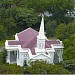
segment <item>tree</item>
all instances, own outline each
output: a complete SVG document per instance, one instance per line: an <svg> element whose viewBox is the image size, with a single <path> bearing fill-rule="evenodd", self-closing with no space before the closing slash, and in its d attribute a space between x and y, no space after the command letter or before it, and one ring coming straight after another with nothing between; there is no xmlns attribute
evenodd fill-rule
<svg viewBox="0 0 75 75"><path fill-rule="evenodd" d="M63 56L64 58L64 60L68 60L73 59L75 58L75 47L70 46L67 48L65 48Z"/></svg>
<svg viewBox="0 0 75 75"><path fill-rule="evenodd" d="M66 16L66 15L68 12L69 11L70 12L74 10L74 4L72 0L58 0L60 1L56 0L37 0L33 1L35 0L31 0L27 2L28 4L27 8L28 6L28 8L32 8L37 12L40 14L40 13L43 14L45 14L43 13L47 11L51 14L53 15L49 18L53 17L52 18L52 20L56 20L59 25L62 21L62 23L67 23L72 22L73 18L71 17Z"/></svg>
<svg viewBox="0 0 75 75"><path fill-rule="evenodd" d="M1 0L0 3L2 8L6 8L6 9L10 8L13 3L13 0Z"/></svg>
<svg viewBox="0 0 75 75"><path fill-rule="evenodd" d="M52 15L53 19L57 21L59 25L62 21L62 23L68 23L68 20L70 21L71 19L67 19L72 17L65 16L69 10L70 13L74 8L74 4L72 0L51 0L50 3L48 10Z"/></svg>
<svg viewBox="0 0 75 75"><path fill-rule="evenodd" d="M71 23L69 24L62 24L57 27L56 31L56 35L59 39L63 40L64 48L63 59L66 60L74 59L75 57L75 23Z"/></svg>
<svg viewBox="0 0 75 75"><path fill-rule="evenodd" d="M36 23L38 23L38 17L37 14L34 12L34 9L26 9L26 8L21 8L19 7L19 8L16 8L16 13L14 17L17 23L17 27L19 27L20 28L20 30L26 29L24 28L31 27L32 25L35 25ZM22 28L22 29L21 29Z"/></svg>
<svg viewBox="0 0 75 75"><path fill-rule="evenodd" d="M63 59L66 60L70 60L75 58L75 49L74 51L75 47L75 41L74 37L75 37L73 34L72 36L69 37L71 38L66 39L63 41L65 49L64 50Z"/></svg>
<svg viewBox="0 0 75 75"><path fill-rule="evenodd" d="M55 36L55 32L56 26L57 26L56 21L51 21L49 20L46 24L46 26L45 24L47 36Z"/></svg>
<svg viewBox="0 0 75 75"><path fill-rule="evenodd" d="M57 27L56 32L57 39L58 38L61 40L69 38L71 38L69 37L73 34L75 34L75 23L72 23L68 24L61 24Z"/></svg>
<svg viewBox="0 0 75 75"><path fill-rule="evenodd" d="M14 19L12 18L14 17L8 17L6 18L4 23L6 28L7 28L7 35L9 36L13 35L14 31L14 30L16 27L16 23Z"/></svg>
<svg viewBox="0 0 75 75"><path fill-rule="evenodd" d="M69 71L73 74L75 73L75 59L70 59L72 60L66 60L62 62L63 67Z"/></svg>
<svg viewBox="0 0 75 75"><path fill-rule="evenodd" d="M35 0L31 0L27 2L28 4L28 8L32 8L37 12L40 14L40 13L43 14L46 10L47 12L47 8L49 1L50 0L37 0L33 1Z"/></svg>
<svg viewBox="0 0 75 75"><path fill-rule="evenodd" d="M5 28L1 25L0 26L0 40L6 39L7 35L6 37L6 32Z"/></svg>

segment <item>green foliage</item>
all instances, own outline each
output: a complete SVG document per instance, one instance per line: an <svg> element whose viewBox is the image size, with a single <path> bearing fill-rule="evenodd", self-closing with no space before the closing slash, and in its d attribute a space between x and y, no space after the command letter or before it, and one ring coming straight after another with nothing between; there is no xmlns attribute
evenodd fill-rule
<svg viewBox="0 0 75 75"><path fill-rule="evenodd" d="M0 54L0 64L3 64L3 55L1 51Z"/></svg>
<svg viewBox="0 0 75 75"><path fill-rule="evenodd" d="M41 13L43 13L47 11L51 14L52 14L52 20L56 20L59 25L61 22L64 23L68 23L72 22L73 18L72 17L64 16L66 15L68 11L72 11L74 8L74 2L73 4L72 0L37 0L33 1L35 0L30 0L29 2L25 1L29 4L28 5L27 7L29 8L33 8L36 12Z"/></svg>
<svg viewBox="0 0 75 75"><path fill-rule="evenodd" d="M12 65L6 64L6 59L7 53L5 49L2 49L4 50L0 52L0 74L23 74L24 70L24 68L16 65L17 64L10 64Z"/></svg>
<svg viewBox="0 0 75 75"><path fill-rule="evenodd" d="M0 52L0 64L2 64L6 63L6 59L7 53L5 49L2 49L4 50Z"/></svg>
<svg viewBox="0 0 75 75"><path fill-rule="evenodd" d="M0 40L5 39L6 35L9 37L10 37L16 33L17 32L19 32L29 27L33 27L35 28L39 27L40 24L38 23L40 23L39 20L38 16L41 12L41 14L47 11L51 14L53 15L50 17L48 17L52 20L54 20L59 24L62 22L63 23L68 23L72 22L73 19L71 17L67 17L64 15L66 15L68 11L72 11L74 7L74 3L70 0L58 0L60 1L56 0L0 0L0 25L2 29L2 25L4 27L3 30L4 30L3 32L0 28L0 33L1 37L0 35ZM48 34L48 35L52 35L52 37L55 33L55 30L57 26L55 26L55 22L53 24L53 21L51 22L49 22L50 20L47 22L47 27L46 27ZM50 25L49 23L51 23L51 25ZM52 24L54 25L53 27ZM50 32L49 30L50 27ZM51 33L53 34L50 34Z"/></svg>
<svg viewBox="0 0 75 75"><path fill-rule="evenodd" d="M73 11L74 7L74 2L73 4L72 0L0 0L0 40L8 39L6 38L9 37L10 37L17 32L21 31L29 27L33 27L35 28L39 27L40 24L38 16L41 13L45 13L43 12L47 11L51 14L53 15L48 18L45 18L45 19L47 22L45 28L46 26L46 30L47 36L54 36L60 39L61 40L63 41L64 45L64 50L63 59L66 60L70 60L75 58L75 21L74 23L70 23L73 21L73 18L66 16L64 15L66 15L68 11ZM54 74L59 73L59 74L62 73L70 73L61 66L59 65L50 65L46 63L41 62L41 66L39 62L35 63L30 65L33 65L29 67L28 66L28 71L31 73L46 73L46 72L50 74L53 73L51 74L56 73ZM3 65L5 62L6 51L5 53L4 49L1 53L0 51L0 64L3 64L0 67L1 68L0 73L19 73L18 71L21 70L20 68L17 70L18 66L15 71L15 69L14 69L16 66L12 68L7 65ZM0 47L1 46L3 42L1 41L0 43ZM23 67L22 69L21 73L23 73ZM75 61L73 60L72 60L74 64ZM55 35L55 31L56 32L56 36ZM59 24L61 25L56 25ZM67 68L68 69L69 65ZM63 24L60 24L61 23ZM39 66L36 66L37 65ZM70 66L71 68L71 65Z"/></svg>
<svg viewBox="0 0 75 75"><path fill-rule="evenodd" d="M60 65L53 65L49 64L44 61L34 61L36 62L31 62L30 66L31 65L32 66L28 67L28 72L31 74L69 74L70 72L65 69Z"/></svg>
<svg viewBox="0 0 75 75"><path fill-rule="evenodd" d="M22 8L17 8L16 10L17 12L15 17L19 24L24 24L22 23L27 24L29 26L33 26L31 25L36 24L37 20L37 16L36 15L38 14L35 14L34 9L30 9ZM24 23L24 22L25 22L26 23Z"/></svg>
<svg viewBox="0 0 75 75"><path fill-rule="evenodd" d="M72 73L72 74L75 73L75 59L70 59L72 60L66 60L62 62L63 67Z"/></svg>
<svg viewBox="0 0 75 75"><path fill-rule="evenodd" d="M1 5L2 8L6 8L6 9L10 8L13 3L13 0L2 0L0 1Z"/></svg>
<svg viewBox="0 0 75 75"><path fill-rule="evenodd" d="M59 24L61 23L59 22L66 23L71 22L73 20L69 19L70 18L72 17L68 17L64 16L66 15L68 11L72 11L74 8L74 2L73 4L72 0L51 0L50 3L49 7L49 11L53 16L53 17L58 23ZM68 20L69 20L69 21L68 22ZM71 21L70 21L70 20L71 20Z"/></svg>
<svg viewBox="0 0 75 75"><path fill-rule="evenodd" d="M5 42L5 40L1 40L0 43L0 47L3 47Z"/></svg>
<svg viewBox="0 0 75 75"><path fill-rule="evenodd" d="M62 24L58 26L56 30L56 34L59 39L63 40L64 45L64 49L63 58L65 60L70 60L75 58L75 23L71 23L69 24L65 25L67 24Z"/></svg>
<svg viewBox="0 0 75 75"><path fill-rule="evenodd" d="M3 74L4 70L3 66L1 64L0 66L0 74Z"/></svg>
<svg viewBox="0 0 75 75"><path fill-rule="evenodd" d="M64 46L65 46L63 57L65 61L66 59L69 60L70 60L75 58L75 37L74 39L75 35L75 34L73 34L69 37L71 38L66 39L62 42L64 42Z"/></svg>
<svg viewBox="0 0 75 75"><path fill-rule="evenodd" d="M45 13L43 12L47 11L47 8L49 4L49 0L37 0L33 1L35 0L31 0L28 2L29 6L27 7L33 8L36 12L41 13Z"/></svg>
<svg viewBox="0 0 75 75"><path fill-rule="evenodd" d="M5 29L1 24L0 26L0 40L1 40L5 39L6 35L6 33Z"/></svg>
<svg viewBox="0 0 75 75"><path fill-rule="evenodd" d="M48 36L55 36L55 32L56 26L57 26L56 21L48 21L45 26L46 28L47 37Z"/></svg>
<svg viewBox="0 0 75 75"><path fill-rule="evenodd" d="M2 64L4 65L0 65L1 71L0 69L0 74L23 74L24 68L16 65L14 64L8 65L10 64Z"/></svg>
<svg viewBox="0 0 75 75"><path fill-rule="evenodd" d="M4 48L3 50L3 54L2 52L3 58L3 63L6 63L7 52Z"/></svg>
<svg viewBox="0 0 75 75"><path fill-rule="evenodd" d="M64 39L71 38L69 37L73 34L75 34L75 23L72 23L68 24L61 24L57 27L56 32L57 39L58 38L62 40Z"/></svg>
<svg viewBox="0 0 75 75"><path fill-rule="evenodd" d="M75 58L75 47L69 46L69 47L64 49L63 59L65 60L69 60Z"/></svg>

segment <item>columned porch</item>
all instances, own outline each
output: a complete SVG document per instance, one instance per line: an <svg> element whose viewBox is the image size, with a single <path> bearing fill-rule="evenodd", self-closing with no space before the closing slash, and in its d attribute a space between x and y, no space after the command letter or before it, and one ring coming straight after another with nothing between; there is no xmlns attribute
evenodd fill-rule
<svg viewBox="0 0 75 75"><path fill-rule="evenodd" d="M19 55L17 54L19 54L18 51L19 50L7 50L7 57L6 62L10 64L17 63Z"/></svg>

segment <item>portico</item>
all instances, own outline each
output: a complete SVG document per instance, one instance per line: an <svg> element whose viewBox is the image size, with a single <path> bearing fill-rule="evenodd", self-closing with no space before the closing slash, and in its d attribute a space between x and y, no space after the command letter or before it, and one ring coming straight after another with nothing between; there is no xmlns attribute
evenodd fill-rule
<svg viewBox="0 0 75 75"><path fill-rule="evenodd" d="M6 62L10 64L17 63L18 59L18 55L19 57L18 52L18 50L7 50L7 61Z"/></svg>

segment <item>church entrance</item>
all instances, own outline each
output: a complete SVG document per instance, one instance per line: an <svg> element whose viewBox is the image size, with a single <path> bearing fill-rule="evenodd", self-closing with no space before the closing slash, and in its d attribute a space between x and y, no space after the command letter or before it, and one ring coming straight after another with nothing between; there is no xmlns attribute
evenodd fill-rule
<svg viewBox="0 0 75 75"><path fill-rule="evenodd" d="M55 51L54 56L54 61L55 65L57 63L59 63L59 57Z"/></svg>
<svg viewBox="0 0 75 75"><path fill-rule="evenodd" d="M27 59L25 58L24 57L24 61L23 65L26 66L27 66Z"/></svg>

